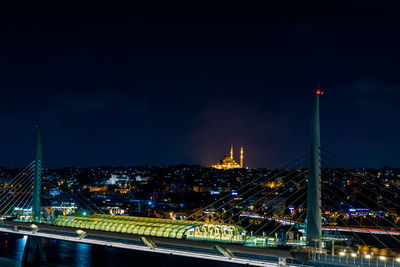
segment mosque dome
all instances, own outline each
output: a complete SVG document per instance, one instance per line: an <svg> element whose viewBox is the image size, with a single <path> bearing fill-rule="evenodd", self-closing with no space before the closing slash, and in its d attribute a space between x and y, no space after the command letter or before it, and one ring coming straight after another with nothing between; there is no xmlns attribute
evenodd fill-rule
<svg viewBox="0 0 400 267"><path fill-rule="evenodd" d="M228 155L226 155L217 162L216 164L212 165L213 168L218 169L222 169L226 170L230 169L241 168L243 167L243 147L241 148L241 152L240 163L242 164L238 164L233 158L233 146L231 146L231 151L230 156Z"/></svg>

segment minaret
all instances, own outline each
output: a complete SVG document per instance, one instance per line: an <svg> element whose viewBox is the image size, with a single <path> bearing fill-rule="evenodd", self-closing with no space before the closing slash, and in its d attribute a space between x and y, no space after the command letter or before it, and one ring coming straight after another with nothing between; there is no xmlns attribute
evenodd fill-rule
<svg viewBox="0 0 400 267"><path fill-rule="evenodd" d="M39 124L36 125L37 131L37 142L36 146L35 165L35 172L33 188L32 210L32 214L33 222L38 223L40 222L40 202L41 180L41 163L42 159L41 148L41 141L40 128Z"/></svg>
<svg viewBox="0 0 400 267"><path fill-rule="evenodd" d="M321 227L322 224L321 219L321 174L320 151L320 130L319 107L319 98L323 93L319 88L315 94L314 107L313 107L311 131L310 149L309 168L308 190L307 203L307 243L310 243L314 241L318 243L318 247L320 247L321 243L315 240L319 240L322 234Z"/></svg>
<svg viewBox="0 0 400 267"><path fill-rule="evenodd" d="M233 159L233 144L231 144L231 148L230 155L231 159Z"/></svg>
<svg viewBox="0 0 400 267"><path fill-rule="evenodd" d="M240 167L243 168L243 146L241 146L240 159Z"/></svg>

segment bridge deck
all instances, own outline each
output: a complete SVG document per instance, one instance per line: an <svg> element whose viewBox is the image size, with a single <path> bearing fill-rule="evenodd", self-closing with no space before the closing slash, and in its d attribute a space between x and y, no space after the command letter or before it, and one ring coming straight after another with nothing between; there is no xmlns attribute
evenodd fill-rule
<svg viewBox="0 0 400 267"><path fill-rule="evenodd" d="M227 248L235 254L246 255L250 255L261 258L274 258L279 257L289 259L295 259L296 255L288 250L271 248L246 247L242 245L226 243L222 245ZM220 245L222 244L217 242L199 241L158 237L150 237L157 245L163 245L167 247L174 247L183 250L194 250L192 249L215 251L215 245ZM85 230L89 238L104 240L112 240L120 242L127 242L142 243L140 235L101 231L97 230ZM39 232L52 233L60 235L72 236L77 239L76 229L68 227L64 227L45 224L35 224L40 228ZM31 230L31 223L7 220L3 223L8 226L16 226L21 229Z"/></svg>

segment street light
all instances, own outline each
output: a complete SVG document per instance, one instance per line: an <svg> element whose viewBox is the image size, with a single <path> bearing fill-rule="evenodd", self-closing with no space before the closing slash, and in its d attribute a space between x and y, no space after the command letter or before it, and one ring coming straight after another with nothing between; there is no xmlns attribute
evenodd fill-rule
<svg viewBox="0 0 400 267"><path fill-rule="evenodd" d="M384 261L384 267L386 267L386 257L384 256L379 256L379 259L382 261Z"/></svg>
<svg viewBox="0 0 400 267"><path fill-rule="evenodd" d="M365 254L365 259L368 259L369 265L371 264L371 256L372 258L371 254ZM362 262L362 257L361 260Z"/></svg>
<svg viewBox="0 0 400 267"><path fill-rule="evenodd" d="M353 252L352 251L351 256L353 258L353 262L355 265L357 254Z"/></svg>
<svg viewBox="0 0 400 267"><path fill-rule="evenodd" d="M340 253L339 251L339 256L346 256L346 264L348 261L348 254L346 254L346 251L341 251ZM339 263L341 258L342 257L339 257Z"/></svg>

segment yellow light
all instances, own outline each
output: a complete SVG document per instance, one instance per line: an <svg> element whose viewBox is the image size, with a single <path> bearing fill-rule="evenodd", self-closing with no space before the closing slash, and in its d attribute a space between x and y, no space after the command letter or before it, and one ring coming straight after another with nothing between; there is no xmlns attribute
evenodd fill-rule
<svg viewBox="0 0 400 267"><path fill-rule="evenodd" d="M340 252L339 255L341 256L345 256L345 252Z"/></svg>
<svg viewBox="0 0 400 267"><path fill-rule="evenodd" d="M400 258L396 258L396 261L399 262L400 262Z"/></svg>
<svg viewBox="0 0 400 267"><path fill-rule="evenodd" d="M355 253L351 253L351 257L356 257L358 255Z"/></svg>
<svg viewBox="0 0 400 267"><path fill-rule="evenodd" d="M387 260L386 259L386 257L384 256L380 256L379 259L383 261Z"/></svg>
<svg viewBox="0 0 400 267"><path fill-rule="evenodd" d="M367 254L365 256L366 259L370 259L371 257L371 255Z"/></svg>

